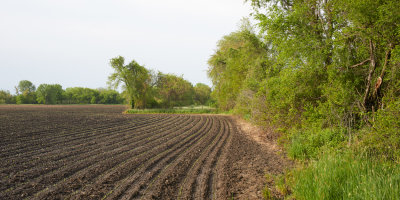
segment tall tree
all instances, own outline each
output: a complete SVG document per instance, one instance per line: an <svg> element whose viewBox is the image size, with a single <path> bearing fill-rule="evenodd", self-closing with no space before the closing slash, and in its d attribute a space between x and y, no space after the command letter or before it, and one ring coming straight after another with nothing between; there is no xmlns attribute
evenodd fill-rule
<svg viewBox="0 0 400 200"><path fill-rule="evenodd" d="M212 55L208 61L209 66L208 75L211 79L213 83L213 89L212 96L217 100L219 108L225 110L233 109L237 103L237 98L241 91L246 87L244 83L249 83L254 79L253 83L261 82L261 80L266 74L266 62L268 62L266 47L253 31L248 21L244 20L240 29L240 30L223 37L217 44L217 51ZM257 73L247 73L251 71Z"/></svg>
<svg viewBox="0 0 400 200"><path fill-rule="evenodd" d="M18 104L32 104L36 103L36 92L35 94L36 89L35 85L31 82L27 80L21 80L16 88L17 98L16 100Z"/></svg>
<svg viewBox="0 0 400 200"><path fill-rule="evenodd" d="M197 83L194 87L194 100L196 104L204 105L210 100L211 96L211 89L208 85L201 83Z"/></svg>
<svg viewBox="0 0 400 200"><path fill-rule="evenodd" d="M17 95L21 94L25 92L30 93L35 92L36 88L34 84L31 82L27 80L21 80L16 88L16 91Z"/></svg>
<svg viewBox="0 0 400 200"><path fill-rule="evenodd" d="M125 65L125 59L120 56L115 58L111 59L110 64L113 69L114 69L114 73L109 76L109 85L115 88L122 84L123 89L127 91L128 96L128 100L132 108L136 108L141 109L146 108L147 101L146 101L151 90L151 81L152 81L150 73L145 67L138 64L135 60L131 61L128 65Z"/></svg>
<svg viewBox="0 0 400 200"><path fill-rule="evenodd" d="M14 96L10 94L10 92L8 91L0 90L0 104L13 104L17 103L14 101L16 100Z"/></svg>
<svg viewBox="0 0 400 200"><path fill-rule="evenodd" d="M181 77L177 76L173 74L164 74L159 71L156 86L156 90L161 101L161 105L165 107L170 108L176 106L181 106L188 105L192 104L193 98L193 87L191 83Z"/></svg>
<svg viewBox="0 0 400 200"><path fill-rule="evenodd" d="M61 85L57 84L41 84L37 89L36 93L37 95L37 99L38 103L49 104L54 104L61 103L62 101L63 94L64 90L63 90Z"/></svg>

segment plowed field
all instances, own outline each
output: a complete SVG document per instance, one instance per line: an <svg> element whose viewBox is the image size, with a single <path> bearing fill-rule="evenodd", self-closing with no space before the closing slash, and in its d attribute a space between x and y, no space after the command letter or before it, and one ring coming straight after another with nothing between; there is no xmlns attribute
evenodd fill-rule
<svg viewBox="0 0 400 200"><path fill-rule="evenodd" d="M246 184L260 184L253 192L256 198L261 197L260 191L263 186L263 177L267 164L273 160L264 154L258 145L240 134L233 119L227 116L207 115L125 115L120 113L125 109L121 106L0 106L0 199L170 199L227 199L238 196L245 198Z"/></svg>

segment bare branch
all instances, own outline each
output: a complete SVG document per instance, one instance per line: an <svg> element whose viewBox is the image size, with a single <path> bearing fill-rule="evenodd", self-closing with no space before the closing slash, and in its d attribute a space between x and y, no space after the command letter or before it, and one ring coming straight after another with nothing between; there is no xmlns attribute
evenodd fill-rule
<svg viewBox="0 0 400 200"><path fill-rule="evenodd" d="M361 62L361 63L356 64L349 67L350 68L355 68L359 66L361 66L365 64L366 64L366 63L371 61L370 57L369 59L366 60Z"/></svg>

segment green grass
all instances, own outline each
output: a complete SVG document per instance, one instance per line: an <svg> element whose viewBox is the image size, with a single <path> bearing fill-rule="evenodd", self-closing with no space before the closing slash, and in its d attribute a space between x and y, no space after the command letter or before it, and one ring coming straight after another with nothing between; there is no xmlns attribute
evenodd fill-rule
<svg viewBox="0 0 400 200"><path fill-rule="evenodd" d="M186 107L177 107L166 109L157 109L159 108L153 109L130 109L125 111L125 113L130 114L156 114L160 113L171 114L219 114L218 110L215 110L217 109L206 106L188 106Z"/></svg>
<svg viewBox="0 0 400 200"><path fill-rule="evenodd" d="M400 199L400 165L398 164L384 162L358 156L354 156L350 153L333 153L324 155L319 161L313 161L308 166L293 173L294 183L292 188L295 199L305 199L309 200L318 199L387 199Z"/></svg>

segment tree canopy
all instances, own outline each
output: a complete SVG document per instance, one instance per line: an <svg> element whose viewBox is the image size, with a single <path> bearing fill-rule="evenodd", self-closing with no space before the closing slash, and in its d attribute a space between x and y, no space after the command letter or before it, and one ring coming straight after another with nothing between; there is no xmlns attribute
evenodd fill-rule
<svg viewBox="0 0 400 200"><path fill-rule="evenodd" d="M211 89L206 84L199 84L195 87L181 76L178 76L174 74L165 74L161 72L155 73L155 72L144 67L133 60L127 65L125 65L125 59L120 56L115 58L111 59L110 64L114 71L114 73L109 76L109 86L116 88L121 85L124 93L132 108L136 108L140 109L157 107L170 108L177 106L187 106L195 103L202 104L209 102Z"/></svg>
<svg viewBox="0 0 400 200"><path fill-rule="evenodd" d="M126 60L120 56L119 57L111 59L110 64L113 69L114 69L114 73L109 76L109 83L111 87L117 88L120 84L124 84L122 86L127 92L130 104L134 108L139 108L141 109L146 108L146 99L150 91L151 83L151 79L150 72L143 66L139 65L136 61L132 61L127 65L124 64Z"/></svg>
<svg viewBox="0 0 400 200"><path fill-rule="evenodd" d="M252 0L253 15L257 21L258 34L245 20L239 30L223 37L218 43L216 52L210 57L208 74L213 83L213 95L220 110L232 110L246 116L261 124L282 127L290 132L290 137L298 137L312 128L314 134L331 133L331 137L342 140L346 137L349 144L356 143L353 134L357 132L375 132L376 115L397 104L400 94L398 89L400 82L400 49L399 44L400 22L399 0L359 0L349 1L327 0ZM377 135L366 134L358 136L364 140L390 141ZM391 149L400 149L400 143L391 144ZM321 146L326 145L322 141Z"/></svg>

